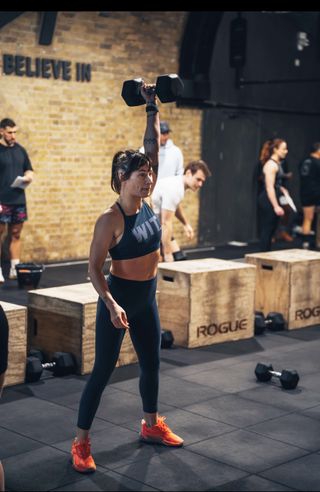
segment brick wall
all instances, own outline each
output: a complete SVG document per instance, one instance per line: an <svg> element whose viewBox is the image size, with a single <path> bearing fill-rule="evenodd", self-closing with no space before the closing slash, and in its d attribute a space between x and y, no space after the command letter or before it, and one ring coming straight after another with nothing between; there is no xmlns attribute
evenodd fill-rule
<svg viewBox="0 0 320 492"><path fill-rule="evenodd" d="M53 42L50 46L38 45L40 12L27 12L0 30L1 55L8 54L71 61L72 80L5 75L1 66L1 117L13 118L19 127L18 141L27 149L35 170L35 180L27 190L29 220L24 226L21 259L25 261L50 261L87 258L94 225L97 218L116 198L110 187L111 160L117 150L130 147L137 148L141 145L145 126L144 106L129 108L120 97L123 81L140 75L152 83L159 74L178 72L179 49L186 16L186 12L110 12L108 17L100 17L97 12L59 12ZM177 108L174 103L161 105L161 118L169 121L173 129L172 138L183 151L186 163L200 157L202 111ZM184 203L184 207L196 232L198 228L199 196L188 191ZM91 82L75 81L75 63L92 64ZM196 245L197 239L187 243L179 223L175 221L175 235L182 245L190 247Z"/></svg>

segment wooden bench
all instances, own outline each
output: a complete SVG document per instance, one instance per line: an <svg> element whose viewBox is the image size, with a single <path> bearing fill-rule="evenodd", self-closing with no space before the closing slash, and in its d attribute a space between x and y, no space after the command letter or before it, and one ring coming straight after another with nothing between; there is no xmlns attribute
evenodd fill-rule
<svg viewBox="0 0 320 492"><path fill-rule="evenodd" d="M71 352L75 357L77 362L79 374L86 374L91 372L93 366L95 354L95 323L98 295L91 283L84 283L72 285L28 291L28 348L33 347L39 348L45 352L51 357L55 351ZM127 331L123 341L117 365L121 366L137 362L137 357L128 332Z"/></svg>
<svg viewBox="0 0 320 492"><path fill-rule="evenodd" d="M255 303L255 310L261 311L266 315L270 312L279 312L283 315L287 322L289 330L314 325L320 323L320 252L301 249L289 249L269 252L249 254L245 255L246 262L256 266L257 272Z"/></svg>
<svg viewBox="0 0 320 492"><path fill-rule="evenodd" d="M243 263L210 258L166 263L159 263L158 282L158 302L161 327L172 331L176 345L192 348L228 341L250 338L254 336L254 311L255 267Z"/></svg>
<svg viewBox="0 0 320 492"><path fill-rule="evenodd" d="M9 330L9 342L8 367L5 378L5 386L9 386L24 383L27 352L27 307L0 301L8 320Z"/></svg>

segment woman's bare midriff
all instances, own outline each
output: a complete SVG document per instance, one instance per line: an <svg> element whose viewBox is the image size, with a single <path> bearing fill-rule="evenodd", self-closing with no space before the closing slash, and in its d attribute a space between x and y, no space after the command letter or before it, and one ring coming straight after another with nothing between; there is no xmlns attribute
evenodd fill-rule
<svg viewBox="0 0 320 492"><path fill-rule="evenodd" d="M157 250L144 256L131 259L121 260L112 260L111 263L110 271L113 275L124 279L142 281L149 280L155 277L157 273L157 268L160 257L160 249Z"/></svg>

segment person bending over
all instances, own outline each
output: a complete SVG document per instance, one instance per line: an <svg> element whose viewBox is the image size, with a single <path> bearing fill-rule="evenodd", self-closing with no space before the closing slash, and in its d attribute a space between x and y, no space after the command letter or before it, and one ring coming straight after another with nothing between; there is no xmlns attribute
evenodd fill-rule
<svg viewBox="0 0 320 492"><path fill-rule="evenodd" d="M192 239L195 235L193 229L186 217L181 206L186 191L189 190L196 192L202 187L208 177L212 175L206 163L202 160L196 160L189 163L186 167L183 175L171 176L164 178L158 180L152 195L152 205L155 212L161 221L162 229L162 247L163 261L168 262L175 261L175 254L180 251L177 241L172 241L173 223L174 215L182 224L186 235L188 239Z"/></svg>

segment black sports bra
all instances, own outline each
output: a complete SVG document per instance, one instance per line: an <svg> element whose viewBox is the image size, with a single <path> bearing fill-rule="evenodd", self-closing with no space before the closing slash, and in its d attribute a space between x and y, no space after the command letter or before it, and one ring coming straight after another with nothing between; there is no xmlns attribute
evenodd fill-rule
<svg viewBox="0 0 320 492"><path fill-rule="evenodd" d="M161 226L157 217L147 203L143 201L140 211L137 214L126 216L120 204L116 202L124 218L125 225L122 237L118 244L117 244L109 250L111 258L115 260L119 260L130 259L143 256L159 249L160 247L161 231Z"/></svg>

